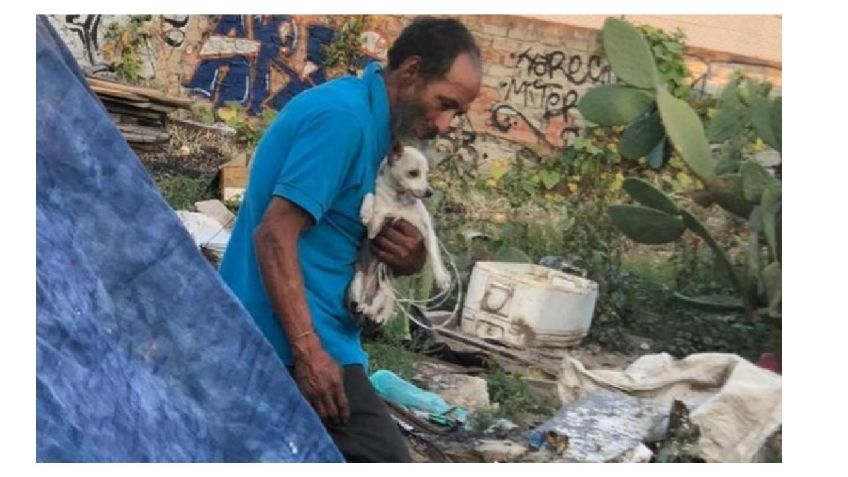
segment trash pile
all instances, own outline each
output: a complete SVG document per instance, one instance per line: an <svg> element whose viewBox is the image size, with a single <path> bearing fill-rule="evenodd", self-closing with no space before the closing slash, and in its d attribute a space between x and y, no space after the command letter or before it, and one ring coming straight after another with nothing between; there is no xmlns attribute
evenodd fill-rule
<svg viewBox="0 0 848 477"><path fill-rule="evenodd" d="M194 104L193 100L168 96L157 90L124 84L99 78L88 77L87 82L92 91L97 95L129 144L136 152L147 151L167 143L170 137L166 127L170 113L178 109L189 109Z"/></svg>
<svg viewBox="0 0 848 477"><path fill-rule="evenodd" d="M220 262L230 239L236 216L221 202L217 200L207 200L194 203L197 212L180 210L175 212L182 224L192 237L197 246L216 268Z"/></svg>
<svg viewBox="0 0 848 477"><path fill-rule="evenodd" d="M557 384L561 408L546 421L533 427L500 418L484 429L473 429L469 424L479 414L494 410L484 378L458 373L458 365L451 365L446 375L420 374L415 377L426 389L404 380L388 370L379 370L371 375L372 384L384 399L414 448L425 447L424 455L437 455L427 461L451 462L761 462L763 449L780 429L782 406L782 377L734 355L705 352L677 360L666 354L645 355L623 370L586 369L581 362L569 356L563 359ZM428 363L424 367L440 367L445 365Z"/></svg>

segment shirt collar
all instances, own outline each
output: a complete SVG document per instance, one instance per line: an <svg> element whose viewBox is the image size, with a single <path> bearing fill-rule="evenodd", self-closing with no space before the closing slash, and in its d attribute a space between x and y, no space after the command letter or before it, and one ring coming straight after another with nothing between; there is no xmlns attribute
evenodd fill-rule
<svg viewBox="0 0 848 477"><path fill-rule="evenodd" d="M363 73L362 78L369 96L370 111L375 134L380 161L388 154L391 144L390 112L388 92L382 74L382 67L379 62L373 60L365 69Z"/></svg>

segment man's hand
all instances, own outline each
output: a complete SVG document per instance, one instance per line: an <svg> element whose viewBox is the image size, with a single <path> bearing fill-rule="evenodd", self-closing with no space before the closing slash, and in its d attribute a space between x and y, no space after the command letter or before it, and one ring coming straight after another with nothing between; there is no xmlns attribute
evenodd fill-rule
<svg viewBox="0 0 848 477"><path fill-rule="evenodd" d="M274 197L254 235L258 262L264 285L274 307L275 312L289 339L295 361L294 378L300 390L322 418L333 424L341 424L349 418L349 407L344 393L342 370L324 350L312 327L312 321L305 295L305 289L299 262L297 243L301 233L312 225L313 220L307 212L285 199Z"/></svg>
<svg viewBox="0 0 848 477"><path fill-rule="evenodd" d="M342 369L322 348L317 338L313 334L294 344L295 357L294 378L301 392L311 404L321 418L334 425L344 424L348 421L350 414L349 407L344 390Z"/></svg>
<svg viewBox="0 0 848 477"><path fill-rule="evenodd" d="M371 242L373 252L379 260L390 266L396 275L411 275L420 271L426 261L427 254L424 239L417 228L404 219L388 218L381 231Z"/></svg>

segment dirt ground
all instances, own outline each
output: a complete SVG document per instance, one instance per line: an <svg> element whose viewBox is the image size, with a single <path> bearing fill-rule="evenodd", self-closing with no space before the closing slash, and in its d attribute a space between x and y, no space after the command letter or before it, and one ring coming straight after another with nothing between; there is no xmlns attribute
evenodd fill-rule
<svg viewBox="0 0 848 477"><path fill-rule="evenodd" d="M569 355L579 360L589 369L623 369L644 354L668 352L678 356L701 350L734 351L753 361L761 350L747 347L749 343L762 342L767 328L742 323L729 317L696 314L670 317L653 312L638 312L618 329L611 341L584 340L581 345L568 350ZM510 419L515 427L506 429L484 424L496 424L497 418L493 416L477 419L474 429L446 429L413 420L404 432L413 457L416 462L551 462L556 457L546 450L534 451L527 448L526 434L547 420L556 410L558 399L550 369L557 365L557 358L549 358L547 371L543 365L537 369L496 356L490 356L505 371L526 377L526 390L537 398L552 403L547 413L519 412ZM252 152L248 146L238 143L232 135L189 125L172 123L169 127L171 139L168 145L159 150L139 153L139 158L151 174L168 202L176 209L192 207L193 201L217 197L216 176L219 167L239 155L249 156ZM417 381L421 385L427 378L427 369L447 369L489 379L490 369L457 365L434 356L414 355ZM782 432L777 432L764 448L761 460L773 462L782 460ZM451 348L471 352L476 349L451 341Z"/></svg>

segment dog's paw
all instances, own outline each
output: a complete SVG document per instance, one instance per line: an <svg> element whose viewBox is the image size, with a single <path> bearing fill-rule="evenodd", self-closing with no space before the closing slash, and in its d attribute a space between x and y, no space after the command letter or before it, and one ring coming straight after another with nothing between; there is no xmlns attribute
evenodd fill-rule
<svg viewBox="0 0 848 477"><path fill-rule="evenodd" d="M371 320L378 325L382 325L389 321L389 320L394 314L394 306L387 306L380 310L372 316L371 315Z"/></svg>
<svg viewBox="0 0 848 477"><path fill-rule="evenodd" d="M360 210L360 218L363 224L368 224L373 217L374 211L374 195L370 193L365 195Z"/></svg>
<svg viewBox="0 0 848 477"><path fill-rule="evenodd" d="M383 325L388 321L388 317L391 315L387 316L383 313L376 313L378 314L368 315L368 319L373 323L377 325Z"/></svg>
<svg viewBox="0 0 848 477"><path fill-rule="evenodd" d="M362 315L369 316L371 311L372 311L372 307L371 307L364 303L357 303L355 308L356 312L357 313Z"/></svg>
<svg viewBox="0 0 848 477"><path fill-rule="evenodd" d="M434 272L434 280L437 286L440 290L444 291L448 290L451 286L451 277L449 273L445 271Z"/></svg>

